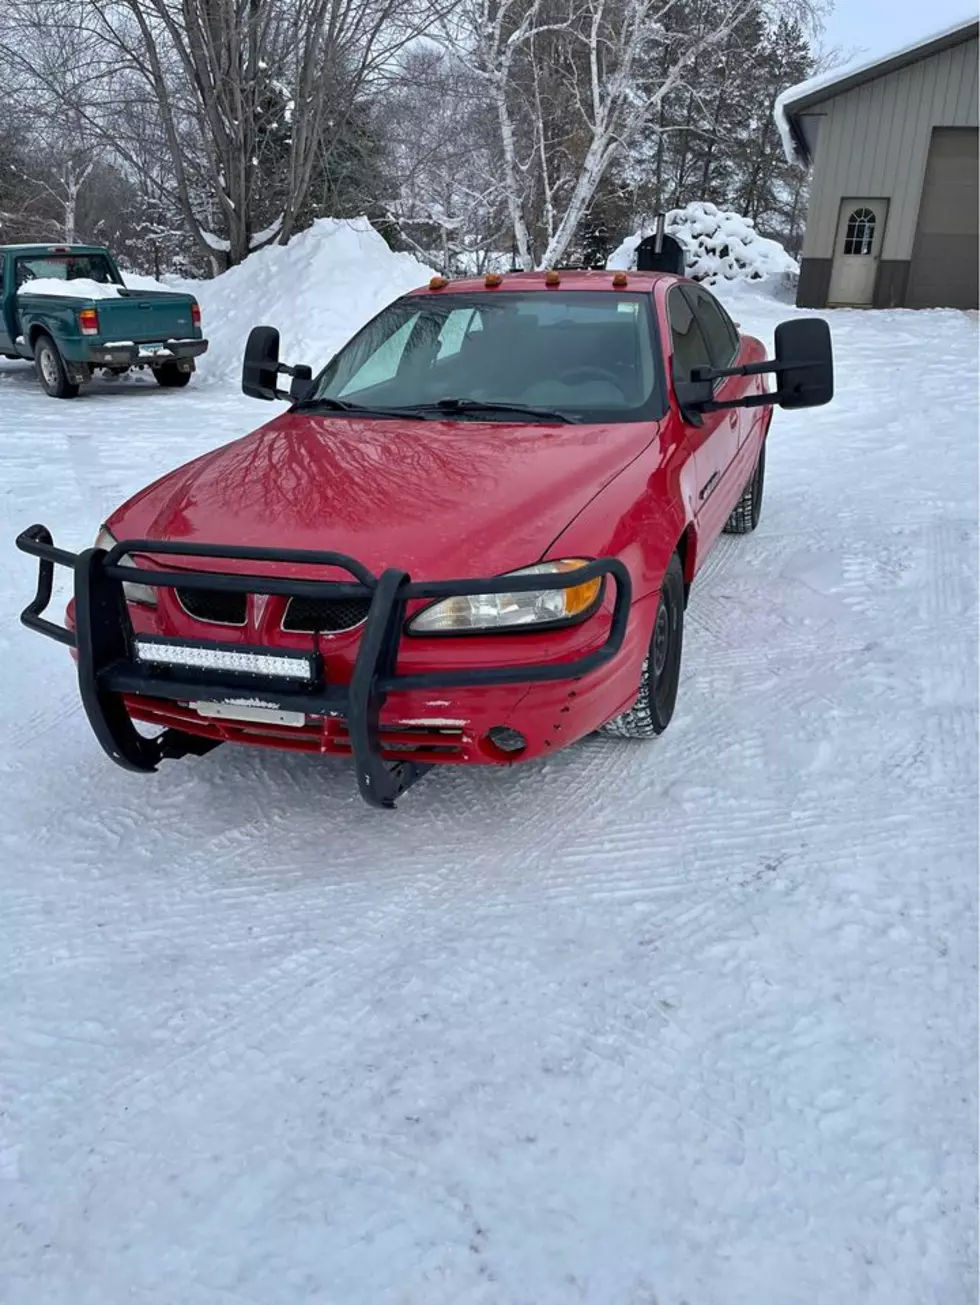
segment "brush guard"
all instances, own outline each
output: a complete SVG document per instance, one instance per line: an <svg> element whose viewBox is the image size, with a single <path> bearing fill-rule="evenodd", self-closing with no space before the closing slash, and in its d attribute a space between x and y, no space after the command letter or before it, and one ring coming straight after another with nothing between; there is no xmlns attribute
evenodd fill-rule
<svg viewBox="0 0 980 1305"><path fill-rule="evenodd" d="M336 552L190 544L142 539L121 540L110 550L91 548L76 554L57 548L47 527L35 524L17 536L16 547L39 560L36 595L20 616L25 626L75 649L81 700L101 748L123 769L154 772L162 760L208 753L219 743L169 727L151 740L138 732L124 705L124 694L185 701L248 702L278 710L344 718L347 724L359 790L369 804L388 809L431 766L416 761L388 762L380 754L379 715L389 692L574 680L605 665L619 652L625 637L631 600L630 575L622 562L609 556L548 578L548 588L567 588L599 577L612 577L616 590L610 629L602 646L572 661L398 675L396 667L408 601L541 589L540 575L414 582L406 572L391 567L377 576L355 559ZM134 634L122 585L126 582L163 588L204 589L305 598L368 598L370 605L349 684L329 684L318 653ZM120 558L134 554L330 567L350 574L351 581L311 580L194 570L174 572L120 565ZM51 600L55 565L70 569L74 574L75 632L42 616ZM280 674L181 664L181 648L280 663Z"/></svg>

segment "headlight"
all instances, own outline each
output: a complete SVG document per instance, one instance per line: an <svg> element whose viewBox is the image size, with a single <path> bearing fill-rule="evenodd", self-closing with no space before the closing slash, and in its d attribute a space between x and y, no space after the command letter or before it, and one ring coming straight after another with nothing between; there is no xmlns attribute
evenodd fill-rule
<svg viewBox="0 0 980 1305"><path fill-rule="evenodd" d="M130 602L155 607L157 603L156 588L136 583L123 582L123 591L125 598ZM104 525L99 531L93 547L111 550L117 542L108 529ZM129 555L123 555L118 560L117 565L135 567L135 563Z"/></svg>
<svg viewBox="0 0 980 1305"><path fill-rule="evenodd" d="M601 576L566 588L544 588L526 591L456 596L436 602L418 613L410 622L409 629L416 634L455 633L548 625L569 621L588 615L598 601L602 587ZM563 574L588 565L585 559L564 559L540 563L507 574L515 576Z"/></svg>

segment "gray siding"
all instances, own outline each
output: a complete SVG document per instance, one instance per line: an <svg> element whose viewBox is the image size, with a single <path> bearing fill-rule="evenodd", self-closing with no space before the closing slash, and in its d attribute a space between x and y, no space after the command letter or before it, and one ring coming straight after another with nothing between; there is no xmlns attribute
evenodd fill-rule
<svg viewBox="0 0 980 1305"><path fill-rule="evenodd" d="M819 119L805 123L806 136L816 135L817 143L803 253L804 258L831 258L833 254L841 198L889 198L890 204L881 257L886 260L911 259L920 198L933 126L978 126L978 40L972 39L857 87L805 110L801 117Z"/></svg>

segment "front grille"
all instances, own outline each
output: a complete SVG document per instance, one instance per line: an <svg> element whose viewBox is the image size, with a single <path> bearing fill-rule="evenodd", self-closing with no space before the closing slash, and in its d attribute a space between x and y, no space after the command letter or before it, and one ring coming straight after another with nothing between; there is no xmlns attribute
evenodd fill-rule
<svg viewBox="0 0 980 1305"><path fill-rule="evenodd" d="M212 623L242 626L246 621L247 599L246 594L197 589L177 589L176 594L181 605L188 614L196 619Z"/></svg>
<svg viewBox="0 0 980 1305"><path fill-rule="evenodd" d="M295 632L316 632L335 633L352 629L364 622L367 618L371 602L370 598L354 598L347 597L332 599L291 598L282 622L283 630Z"/></svg>

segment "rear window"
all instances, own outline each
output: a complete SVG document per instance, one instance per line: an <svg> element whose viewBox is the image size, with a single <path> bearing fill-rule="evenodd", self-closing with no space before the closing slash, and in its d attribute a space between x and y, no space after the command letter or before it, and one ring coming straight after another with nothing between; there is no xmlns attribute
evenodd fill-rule
<svg viewBox="0 0 980 1305"><path fill-rule="evenodd" d="M16 260L16 283L18 288L33 280L48 279L68 281L85 279L107 284L120 284L108 259L104 254L93 253L89 254L49 254L21 257Z"/></svg>
<svg viewBox="0 0 980 1305"><path fill-rule="evenodd" d="M601 291L500 291L409 296L389 306L342 349L317 380L316 398L340 398L362 406L395 407L421 405L445 399L515 403L556 410L576 421L626 422L655 418L661 413L655 334L650 295Z"/></svg>

